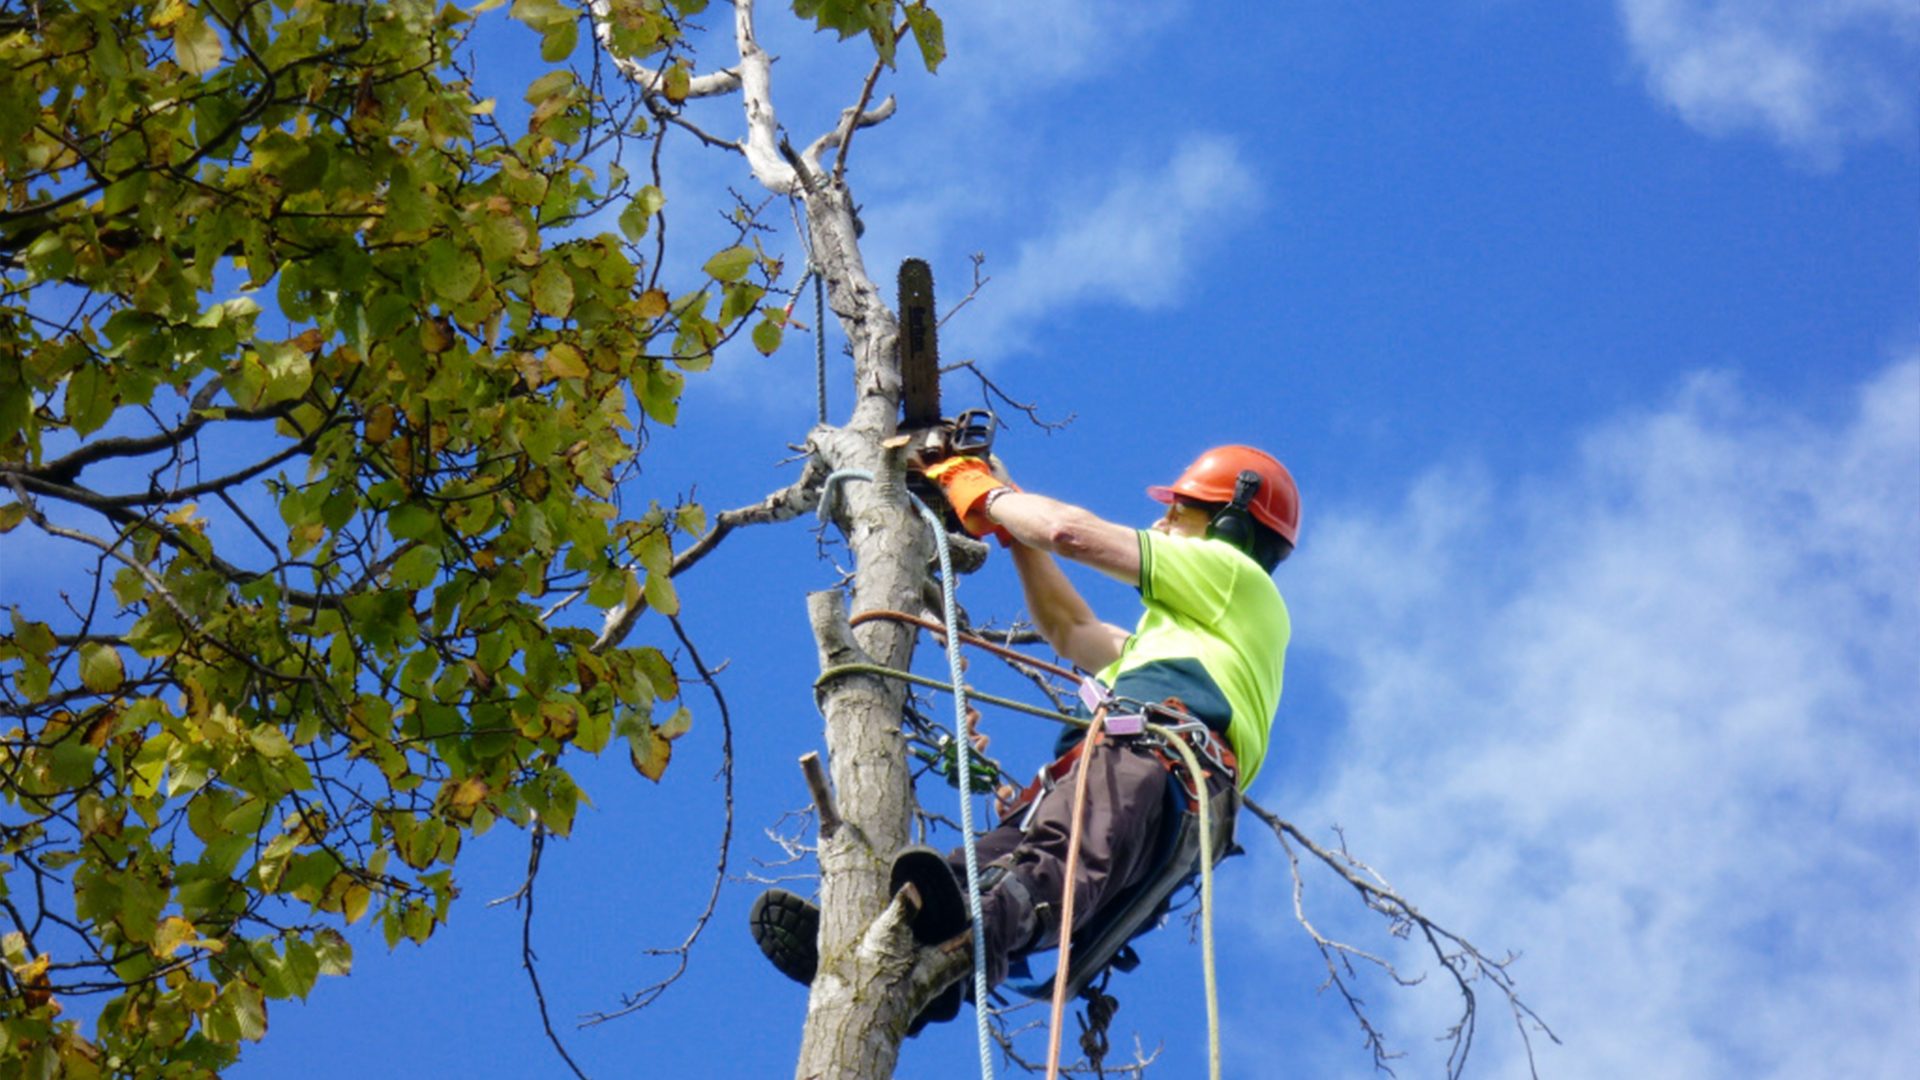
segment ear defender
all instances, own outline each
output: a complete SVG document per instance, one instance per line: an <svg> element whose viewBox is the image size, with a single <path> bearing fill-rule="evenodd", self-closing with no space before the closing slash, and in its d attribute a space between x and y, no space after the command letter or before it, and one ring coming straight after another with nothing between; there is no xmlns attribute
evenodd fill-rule
<svg viewBox="0 0 1920 1080"><path fill-rule="evenodd" d="M1248 509L1261 486L1261 477L1254 470L1242 470L1237 475L1231 501L1213 516L1208 525L1206 538L1225 541L1248 555L1252 554L1256 535L1255 522Z"/></svg>

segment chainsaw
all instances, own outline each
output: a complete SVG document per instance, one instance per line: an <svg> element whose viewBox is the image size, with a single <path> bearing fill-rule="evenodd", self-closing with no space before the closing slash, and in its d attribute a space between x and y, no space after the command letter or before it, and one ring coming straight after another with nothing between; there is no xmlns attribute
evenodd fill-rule
<svg viewBox="0 0 1920 1080"><path fill-rule="evenodd" d="M902 414L898 427L899 437L906 441L911 469L909 488L930 505L942 505L937 488L918 475L921 470L953 456L991 457L998 421L987 409L967 409L950 418L941 415L938 319L934 301L932 271L927 261L912 257L901 264L898 281L900 367L903 381Z"/></svg>

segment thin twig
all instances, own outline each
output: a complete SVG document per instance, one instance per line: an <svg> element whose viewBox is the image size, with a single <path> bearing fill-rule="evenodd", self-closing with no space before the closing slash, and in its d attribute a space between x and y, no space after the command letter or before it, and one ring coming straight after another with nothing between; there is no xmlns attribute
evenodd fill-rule
<svg viewBox="0 0 1920 1080"><path fill-rule="evenodd" d="M531 942L534 907L534 885L538 874L547 830L537 816L533 820L527 878L516 894L493 903L512 902L522 910L522 961L534 993L543 1028L550 1043L575 1076L583 1080L590 1080L569 1054L552 1024L546 998L537 973L536 958Z"/></svg>
<svg viewBox="0 0 1920 1080"><path fill-rule="evenodd" d="M611 1012L594 1012L583 1017L579 1027L592 1026L642 1010L656 1000L687 971L692 950L716 911L721 890L727 878L734 821L734 768L733 739L730 712L713 670L705 664L677 618L669 618L670 623L700 678L713 695L722 725L722 773L724 796L724 823L712 888L704 908L687 937L678 945L671 948L645 950L648 956L675 956L679 960L671 973L648 987L623 997L621 1008Z"/></svg>

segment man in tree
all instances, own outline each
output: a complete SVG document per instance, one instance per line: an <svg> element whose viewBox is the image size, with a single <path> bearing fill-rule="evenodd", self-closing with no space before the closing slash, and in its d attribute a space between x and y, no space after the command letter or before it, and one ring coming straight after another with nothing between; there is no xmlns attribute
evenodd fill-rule
<svg viewBox="0 0 1920 1080"><path fill-rule="evenodd" d="M927 468L969 533L1006 540L1033 620L1056 652L1089 672L1115 697L1115 714L1161 704L1205 726L1192 740L1210 766L1211 794L1242 791L1259 771L1281 690L1290 619L1270 572L1292 551L1300 517L1295 481L1277 459L1247 446L1225 446L1203 453L1172 485L1147 489L1168 510L1150 529L1137 529L1104 520L1084 509L1014 487L1001 470L978 458L952 458ZM1163 829L1172 824L1168 794L1170 754L1146 737L1121 733L1092 751L1074 890L1074 930L1084 929L1131 886L1150 876ZM1072 783L1058 783L1015 808L998 828L981 837L983 941L989 986L1004 980L1010 961L1057 944L1071 833ZM944 944L968 927L957 881L964 878L963 856L910 848L894 865L894 885L915 884L923 900L912 929L922 944ZM800 899L776 890L763 896L752 913L755 938L777 967L803 982L812 980L815 915ZM1138 588L1146 610L1132 631L1099 619L1068 579L1054 556L1091 567ZM956 983L924 1010L917 1024L956 1016L965 983ZM1055 769L1068 780L1081 765L1080 729L1070 729Z"/></svg>

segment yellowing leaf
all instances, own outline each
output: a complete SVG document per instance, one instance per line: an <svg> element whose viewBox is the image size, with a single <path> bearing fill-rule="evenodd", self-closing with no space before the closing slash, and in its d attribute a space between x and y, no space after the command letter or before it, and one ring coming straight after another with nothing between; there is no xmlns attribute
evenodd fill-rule
<svg viewBox="0 0 1920 1080"><path fill-rule="evenodd" d="M649 780L658 782L669 764L672 753L671 742L659 734L658 730L649 724L641 731L629 737L630 756L632 763L638 772Z"/></svg>
<svg viewBox="0 0 1920 1080"><path fill-rule="evenodd" d="M223 44L216 29L208 24L196 10L183 14L173 26L173 37L176 56L181 68L194 75L203 75L212 70L224 56Z"/></svg>
<svg viewBox="0 0 1920 1080"><path fill-rule="evenodd" d="M391 439L394 433L397 421L397 412L391 404L381 403L370 410L365 421L364 438L372 445L382 445Z"/></svg>
<svg viewBox="0 0 1920 1080"><path fill-rule="evenodd" d="M589 370L577 349L567 343L558 343L549 349L545 359L548 373L555 378L584 378L589 374Z"/></svg>
<svg viewBox="0 0 1920 1080"><path fill-rule="evenodd" d="M149 19L149 26L156 29L163 29L173 25L191 10L185 0L164 0L156 8Z"/></svg>
<svg viewBox="0 0 1920 1080"><path fill-rule="evenodd" d="M483 778L469 777L457 782L450 780L443 785L439 799L442 812L449 818L459 821L468 821L490 793L490 787Z"/></svg>
<svg viewBox="0 0 1920 1080"><path fill-rule="evenodd" d="M190 1010L196 1013L203 1013L212 1006L217 996L218 988L214 983L196 980L189 982L181 988L181 995Z"/></svg>
<svg viewBox="0 0 1920 1080"><path fill-rule="evenodd" d="M346 888L343 898L343 912L349 925L357 922L366 914L372 895L371 891L367 886L357 883Z"/></svg>
<svg viewBox="0 0 1920 1080"><path fill-rule="evenodd" d="M194 926L186 919L175 916L169 916L160 921L151 946L154 955L163 959L172 957L184 946L197 940L199 936Z"/></svg>
<svg viewBox="0 0 1920 1080"><path fill-rule="evenodd" d="M683 63L677 63L665 72L663 91L670 101L677 103L684 101L689 96L691 79L690 72Z"/></svg>
<svg viewBox="0 0 1920 1080"><path fill-rule="evenodd" d="M320 959L320 971L322 975L342 976L350 974L352 965L352 948L343 935L331 928L323 928L315 933L313 943Z"/></svg>

